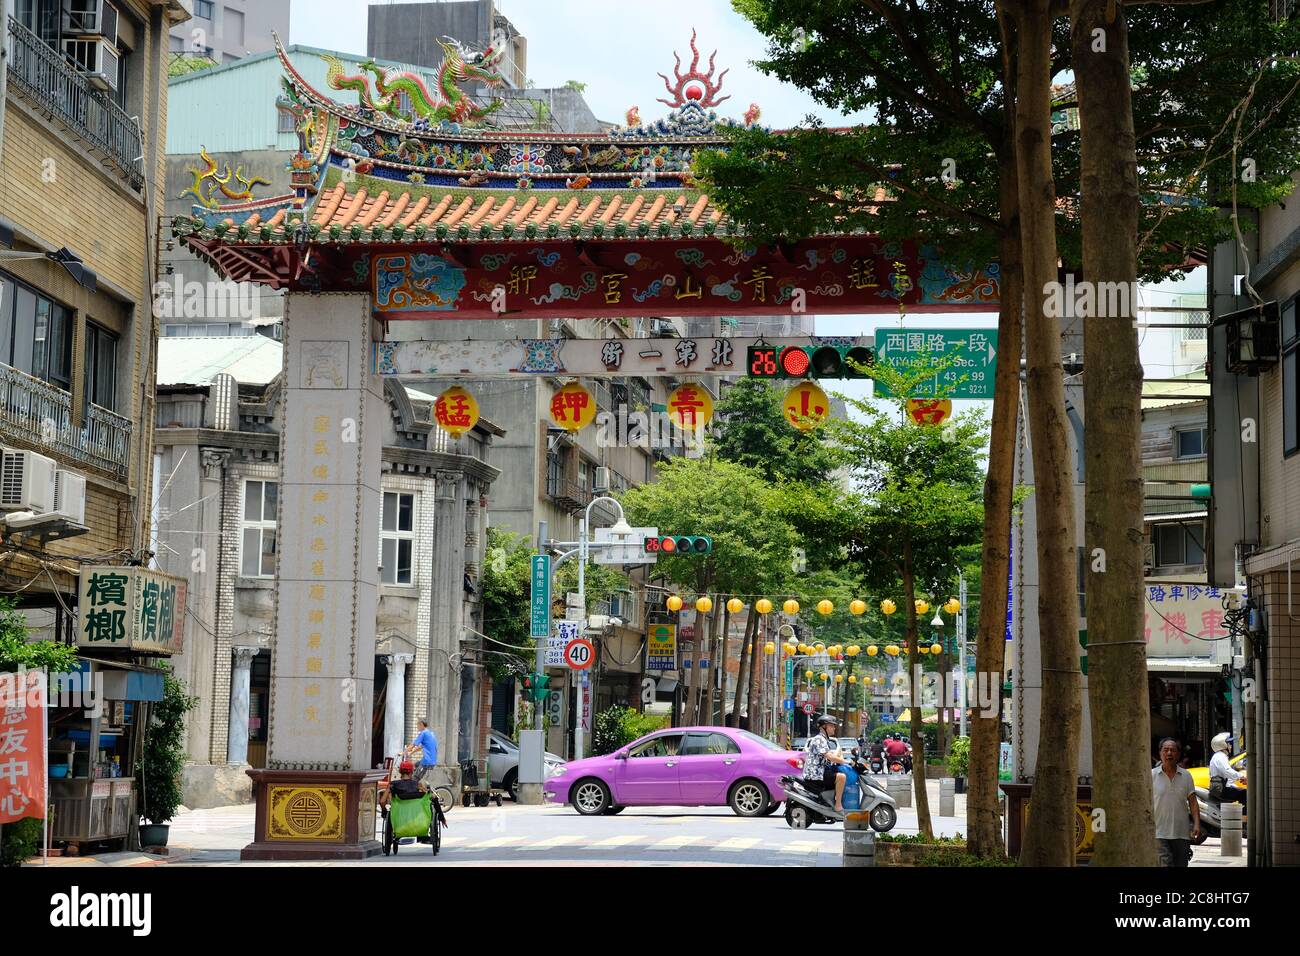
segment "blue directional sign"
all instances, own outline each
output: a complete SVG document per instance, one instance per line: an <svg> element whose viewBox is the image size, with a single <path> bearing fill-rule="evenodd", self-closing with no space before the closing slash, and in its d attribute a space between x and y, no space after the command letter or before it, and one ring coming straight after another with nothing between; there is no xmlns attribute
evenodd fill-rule
<svg viewBox="0 0 1300 956"><path fill-rule="evenodd" d="M783 709L791 712L794 708L795 704L794 700L790 698L783 699Z"/></svg>
<svg viewBox="0 0 1300 956"><path fill-rule="evenodd" d="M551 606L551 559L549 555L533 555L531 560L530 595L531 618L530 635L536 639L546 639L550 631Z"/></svg>

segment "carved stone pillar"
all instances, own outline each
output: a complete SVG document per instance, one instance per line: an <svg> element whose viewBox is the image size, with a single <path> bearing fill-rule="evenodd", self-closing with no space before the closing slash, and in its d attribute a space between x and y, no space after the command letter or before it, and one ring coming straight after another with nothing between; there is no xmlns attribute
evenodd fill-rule
<svg viewBox="0 0 1300 956"><path fill-rule="evenodd" d="M260 649L255 646L235 646L233 650L233 663L231 676L227 750L227 762L233 764L245 764L248 757L251 663Z"/></svg>
<svg viewBox="0 0 1300 956"><path fill-rule="evenodd" d="M387 654L383 659L387 667L387 680L385 702L384 741L384 756L395 756L399 754L405 742L405 699L406 695L405 674L407 665L414 661L414 654Z"/></svg>
<svg viewBox="0 0 1300 956"><path fill-rule="evenodd" d="M428 721L439 742L439 757L445 763L456 763L458 748L460 681L460 646L463 627L463 597L465 534L465 513L464 474L458 471L441 471L436 475L432 593L430 624Z"/></svg>

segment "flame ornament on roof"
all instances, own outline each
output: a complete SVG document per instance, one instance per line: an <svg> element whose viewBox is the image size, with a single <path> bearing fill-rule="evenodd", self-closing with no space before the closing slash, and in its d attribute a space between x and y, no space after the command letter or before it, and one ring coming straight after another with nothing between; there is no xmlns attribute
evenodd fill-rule
<svg viewBox="0 0 1300 956"><path fill-rule="evenodd" d="M713 80L717 50L710 55L708 73L698 71L700 54L696 45L696 32L693 28L690 46L693 55L691 63L685 74L681 73L681 59L679 54L674 52L675 61L674 74L676 81L674 86L663 72L658 74L663 80L671 99L657 98L672 109L679 109L689 103L695 103L704 108L716 107L731 97L716 95L721 91L723 79L730 69L725 69Z"/></svg>
<svg viewBox="0 0 1300 956"><path fill-rule="evenodd" d="M696 42L697 34L693 29L690 44L693 60L683 73L680 54L675 52L674 83L663 72L659 74L671 99L656 98L673 110L665 118L643 124L638 107L633 106L626 113L626 127L611 134L617 137L640 138L699 136L709 135L718 127L731 127L742 125L733 119L719 116L715 107L729 99L730 95L720 96L724 78L730 69L725 69L715 77L716 50L709 56L707 73L699 69L700 55ZM743 115L743 126L750 127L757 123L761 111L756 103L752 103Z"/></svg>

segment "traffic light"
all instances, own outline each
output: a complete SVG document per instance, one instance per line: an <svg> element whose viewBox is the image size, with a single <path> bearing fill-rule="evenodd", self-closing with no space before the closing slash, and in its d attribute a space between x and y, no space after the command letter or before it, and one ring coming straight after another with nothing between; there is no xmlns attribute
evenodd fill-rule
<svg viewBox="0 0 1300 956"><path fill-rule="evenodd" d="M779 348L774 346L761 345L749 347L747 351L747 367L749 377L777 379L828 378L866 378L866 373L853 366L868 366L874 364L874 351L866 346L790 346Z"/></svg>
<svg viewBox="0 0 1300 956"><path fill-rule="evenodd" d="M661 536L646 538L644 546L645 553L688 556L710 554L713 548L711 536Z"/></svg>
<svg viewBox="0 0 1300 956"><path fill-rule="evenodd" d="M530 672L523 675L523 687L525 692L524 696L539 702L545 700L549 693L550 676L543 673Z"/></svg>

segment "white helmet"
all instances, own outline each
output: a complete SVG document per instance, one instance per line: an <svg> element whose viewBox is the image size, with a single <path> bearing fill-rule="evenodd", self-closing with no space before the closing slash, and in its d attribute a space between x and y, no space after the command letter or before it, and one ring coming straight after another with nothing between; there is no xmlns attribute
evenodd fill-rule
<svg viewBox="0 0 1300 956"><path fill-rule="evenodd" d="M1232 738L1230 733L1225 732L1219 734L1212 738L1211 745L1213 751L1218 752L1230 752L1230 742Z"/></svg>

